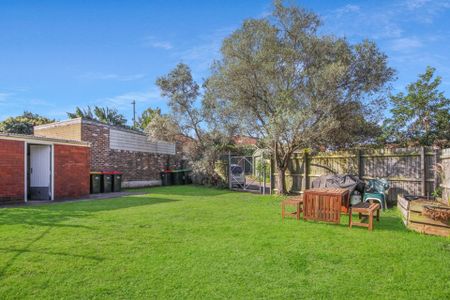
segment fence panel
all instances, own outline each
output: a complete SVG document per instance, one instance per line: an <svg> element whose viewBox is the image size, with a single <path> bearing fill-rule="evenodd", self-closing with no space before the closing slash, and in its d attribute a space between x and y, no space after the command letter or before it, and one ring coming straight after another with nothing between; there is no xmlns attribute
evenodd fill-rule
<svg viewBox="0 0 450 300"><path fill-rule="evenodd" d="M450 194L450 149L445 149L440 153L435 150L422 147L416 148L378 149L350 150L335 152L324 152L311 155L307 153L295 153L290 161L286 175L287 189L292 192L300 192L311 187L311 182L319 176L330 174L351 174L358 175L361 179L366 180L373 178L387 178L391 184L391 188L389 192L388 201L396 201L399 194L429 195L436 189L438 182L434 167L437 161L441 160L447 172L445 186L447 194ZM271 176L276 187L277 175L273 167L274 172Z"/></svg>
<svg viewBox="0 0 450 300"><path fill-rule="evenodd" d="M446 200L449 205L450 203L450 149L444 149L441 154L440 158L443 169L442 175L441 173L439 177L441 181L440 186L442 187L443 191L443 198L444 202Z"/></svg>

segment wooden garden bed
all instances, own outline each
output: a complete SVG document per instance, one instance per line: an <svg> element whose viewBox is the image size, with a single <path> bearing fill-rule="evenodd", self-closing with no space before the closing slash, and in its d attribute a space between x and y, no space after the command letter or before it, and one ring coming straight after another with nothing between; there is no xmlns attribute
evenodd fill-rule
<svg viewBox="0 0 450 300"><path fill-rule="evenodd" d="M443 236L448 237L450 236L450 226L448 222L443 222L438 220L434 220L422 214L425 205L441 206L445 206L445 205L433 200L428 200L424 198L420 198L416 200L409 200L403 196L398 196L398 207L401 213L404 224L409 228L416 231L427 234Z"/></svg>

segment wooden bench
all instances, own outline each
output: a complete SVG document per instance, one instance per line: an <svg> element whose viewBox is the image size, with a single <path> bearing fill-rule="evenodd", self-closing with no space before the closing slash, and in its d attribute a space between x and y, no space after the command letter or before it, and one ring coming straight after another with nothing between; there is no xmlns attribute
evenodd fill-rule
<svg viewBox="0 0 450 300"><path fill-rule="evenodd" d="M300 218L300 214L302 210L303 198L301 196L293 198L282 201L281 205L282 207L282 219L283 219L287 216L296 218L298 221ZM286 206L292 206L296 209L292 212L286 211Z"/></svg>
<svg viewBox="0 0 450 300"><path fill-rule="evenodd" d="M353 225L358 226L367 227L369 231L373 231L373 216L375 212L377 221L379 221L380 209L380 204L378 203L366 202L362 202L354 205L350 208L349 217L349 226L351 229ZM358 213L359 215L360 222L354 222L352 217L352 213ZM367 220L368 218L368 223L362 223Z"/></svg>

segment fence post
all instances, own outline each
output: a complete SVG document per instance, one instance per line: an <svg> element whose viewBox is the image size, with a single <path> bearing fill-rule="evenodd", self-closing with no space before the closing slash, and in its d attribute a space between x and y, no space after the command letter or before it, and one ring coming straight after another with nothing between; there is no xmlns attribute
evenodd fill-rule
<svg viewBox="0 0 450 300"><path fill-rule="evenodd" d="M231 153L229 150L228 155L228 174L227 178L228 176L229 187L230 191L232 189L231 172Z"/></svg>
<svg viewBox="0 0 450 300"><path fill-rule="evenodd" d="M436 147L433 152L434 156L434 162L435 166L433 169L433 177L434 181L433 186L434 191L438 188L441 183L439 181L440 179L438 175L438 171L437 164L440 163L439 156L440 158L439 151Z"/></svg>
<svg viewBox="0 0 450 300"><path fill-rule="evenodd" d="M425 196L427 196L426 185L426 170L427 170L426 166L425 147L423 146L422 145L420 153L421 167L420 171L421 179L421 186L422 194Z"/></svg>
<svg viewBox="0 0 450 300"><path fill-rule="evenodd" d="M302 191L308 189L308 171L309 173L308 166L308 154L306 150L304 151L303 160L304 170L302 181Z"/></svg>
<svg viewBox="0 0 450 300"><path fill-rule="evenodd" d="M362 151L363 150L359 149L357 151L357 167L358 177L362 180L363 173L362 162Z"/></svg>

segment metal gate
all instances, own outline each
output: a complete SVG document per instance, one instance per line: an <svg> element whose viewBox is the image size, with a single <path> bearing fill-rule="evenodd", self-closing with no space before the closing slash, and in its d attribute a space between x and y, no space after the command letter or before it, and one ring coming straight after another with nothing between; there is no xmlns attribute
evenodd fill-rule
<svg viewBox="0 0 450 300"><path fill-rule="evenodd" d="M229 188L233 190L237 190L255 192L265 194L270 193L270 189L267 180L267 176L270 172L264 160L264 164L261 167L254 157L248 156L235 156L229 155L228 160Z"/></svg>

